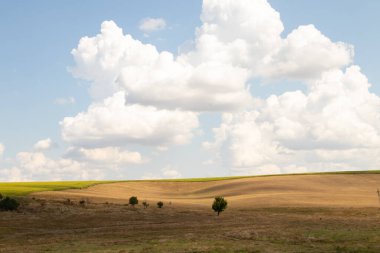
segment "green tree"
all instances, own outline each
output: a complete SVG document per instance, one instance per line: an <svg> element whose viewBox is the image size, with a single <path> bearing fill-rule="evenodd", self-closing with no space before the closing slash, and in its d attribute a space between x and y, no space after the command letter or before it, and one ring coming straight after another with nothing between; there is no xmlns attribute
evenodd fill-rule
<svg viewBox="0 0 380 253"><path fill-rule="evenodd" d="M132 196L131 198L130 196L129 203L129 204L133 206L134 207L137 203L138 205L138 198L136 196Z"/></svg>
<svg viewBox="0 0 380 253"><path fill-rule="evenodd" d="M227 207L227 201L223 198L225 197L217 196L219 197L215 197L215 199L212 205L212 209L216 212L217 212L218 217L221 211L222 213Z"/></svg>
<svg viewBox="0 0 380 253"><path fill-rule="evenodd" d="M157 204L158 208L162 208L164 204L162 201L161 201L157 202Z"/></svg>

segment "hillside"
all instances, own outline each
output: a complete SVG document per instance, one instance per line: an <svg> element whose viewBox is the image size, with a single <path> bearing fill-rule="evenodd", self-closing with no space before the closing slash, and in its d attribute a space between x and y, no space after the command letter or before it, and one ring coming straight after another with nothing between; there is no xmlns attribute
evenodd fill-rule
<svg viewBox="0 0 380 253"><path fill-rule="evenodd" d="M104 202L125 203L131 195L138 196L140 200L171 202L180 205L209 205L213 198L218 195L225 196L228 200L231 206L240 207L305 206L342 207L379 207L379 202L376 191L380 186L380 174L355 173L353 174L322 174L300 175L269 176L198 182L178 181L141 181L119 182L95 185L85 189L74 189L62 191L53 191L41 192L31 194L43 198L63 199L67 198L76 199L88 199L94 202Z"/></svg>

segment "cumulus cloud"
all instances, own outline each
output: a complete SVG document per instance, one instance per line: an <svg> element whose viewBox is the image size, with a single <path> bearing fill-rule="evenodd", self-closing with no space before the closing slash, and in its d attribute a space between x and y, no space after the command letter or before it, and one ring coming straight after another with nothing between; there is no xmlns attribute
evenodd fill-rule
<svg viewBox="0 0 380 253"><path fill-rule="evenodd" d="M14 162L14 165L8 168L2 168L0 171L0 177L5 181L25 181L48 180L81 180L98 178L99 179L104 177L104 173L101 169L87 166L83 163L69 159L52 159L39 152L21 152L18 153Z"/></svg>
<svg viewBox="0 0 380 253"><path fill-rule="evenodd" d="M99 180L109 178L118 179L125 179L129 173L128 166L140 164L146 162L138 152L133 152L111 147L98 149L70 148L64 157L52 158L47 156L43 153L38 151L28 152L19 152L11 162L10 166L2 166L0 169L0 177L2 181L11 181L15 182L30 181L39 181L52 180L56 181L65 180Z"/></svg>
<svg viewBox="0 0 380 253"><path fill-rule="evenodd" d="M238 173L262 173L303 172L307 170L374 168L378 164L379 143L379 97L369 92L370 85L358 66L352 66L354 54L353 46L346 43L331 40L313 25L301 25L286 35L279 13L271 7L267 0L204 0L202 5L201 24L196 30L191 48L176 55L166 51L160 51L153 45L143 43L126 33L112 21L106 21L101 24L100 33L95 36L81 38L77 47L72 52L75 64L70 70L74 77L90 81L90 92L94 100L87 110L72 117L65 117L61 123L63 140L74 146L76 154L84 160L105 155L117 160L122 156L130 158L132 151L122 150L128 143L154 146L160 149L167 149L171 145L189 144L198 126L198 114L208 111L220 112L223 116L221 125L214 129L214 140L204 143L204 148L218 152L217 156L209 160L215 164L218 159ZM256 98L250 84L253 79L268 82L275 80L294 80L304 82L307 91L290 91L263 99ZM160 21L147 20L140 25L147 32L166 26ZM169 169L161 172L173 177L176 173ZM107 157L98 162L110 162Z"/></svg>
<svg viewBox="0 0 380 253"><path fill-rule="evenodd" d="M157 174L149 172L145 172L141 179L146 180L150 180L169 179L174 179L181 178L182 176L182 174L174 167L170 165L167 166L160 170L161 173L157 173Z"/></svg>
<svg viewBox="0 0 380 253"><path fill-rule="evenodd" d="M51 149L54 145L53 141L49 138L45 139L43 139L38 141L38 142L35 143L34 148L38 150L46 150Z"/></svg>
<svg viewBox="0 0 380 253"><path fill-rule="evenodd" d="M302 80L319 78L324 71L334 68L338 69L349 64L353 57L353 47L343 42L333 42L325 36L312 25L302 25L295 29L285 39L281 35L284 29L279 13L271 7L267 0L241 0L237 1L227 0L223 1L211 0L204 0L201 17L203 24L197 31L195 42L195 49L183 55L178 56L183 60L196 64L211 61L216 61L220 63L229 64L243 68L250 72L251 77L256 77L270 79L297 79Z"/></svg>
<svg viewBox="0 0 380 253"><path fill-rule="evenodd" d="M258 66L266 55L275 50L281 45L281 33L284 29L279 13L272 8L266 0L241 0L237 1L229 0L220 1L214 0L204 0L202 6L202 11L201 15L202 25L196 30L195 46L194 50L183 56L195 65L201 62L215 61L242 67L252 70Z"/></svg>
<svg viewBox="0 0 380 253"><path fill-rule="evenodd" d="M353 46L340 42L335 43L325 36L312 25L307 25L305 26L300 26L289 34L282 42L280 47L275 51L270 53L265 59L260 74L265 77L274 79L275 78L298 79L315 79L320 77L323 72L333 69L338 69L351 63L354 53Z"/></svg>
<svg viewBox="0 0 380 253"><path fill-rule="evenodd" d="M144 32L147 33L149 33L155 31L162 30L166 28L166 21L162 18L146 18L142 20L141 20L139 25L139 29Z"/></svg>
<svg viewBox="0 0 380 253"><path fill-rule="evenodd" d="M278 96L273 95L265 100L258 101L255 110L236 113L225 113L220 127L214 129L214 141L204 143L205 148L225 153L231 167L238 171L251 171L258 168L275 167L281 172L286 171L297 171L300 167L302 172L305 167L318 170L328 169L374 169L379 165L377 157L380 149L380 119L379 115L380 103L380 97L368 91L370 85L358 66L351 66L344 72L340 70L332 70L324 73L321 79L311 82L307 94L300 91L287 92Z"/></svg>
<svg viewBox="0 0 380 253"><path fill-rule="evenodd" d="M67 152L66 156L76 160L80 160L88 162L97 163L101 163L109 165L119 165L123 166L131 164L140 164L145 162L142 156L139 152L133 152L116 147L95 148L91 149L81 148L76 148L72 147Z"/></svg>
<svg viewBox="0 0 380 253"><path fill-rule="evenodd" d="M125 96L125 92L119 92L101 102L92 104L86 112L79 113L76 117L65 117L61 123L63 140L78 146L122 146L128 143L134 143L157 146L163 146L173 144L179 145L188 143L191 139L193 135L193 130L198 127L198 120L197 113L177 110L160 110L150 106L144 106L136 104L126 104Z"/></svg>
<svg viewBox="0 0 380 253"><path fill-rule="evenodd" d="M252 98L248 89L250 78L259 77L268 79L287 78L304 80L319 78L324 71L334 68L338 69L350 63L353 56L353 46L340 42L332 42L312 25L298 27L285 38L280 37L284 29L279 13L264 0L253 0L226 1L204 0L201 17L202 25L197 29L193 49L176 56L166 51L159 52L153 45L143 43L124 33L113 21L102 22L100 33L94 37L85 37L80 40L77 48L72 51L76 65L71 69L74 76L91 81L91 92L95 98L103 98L121 90L125 91L129 102L166 108L180 108L185 110L208 111L226 111L243 109L251 105Z"/></svg>
<svg viewBox="0 0 380 253"><path fill-rule="evenodd" d="M63 98L58 98L54 100L54 103L59 105L63 105L74 104L76 103L76 101L74 97L70 96L70 97L65 98L61 97Z"/></svg>
<svg viewBox="0 0 380 253"><path fill-rule="evenodd" d="M164 178L180 178L182 176L180 172L172 166L167 166L161 170L162 174Z"/></svg>
<svg viewBox="0 0 380 253"><path fill-rule="evenodd" d="M118 91L125 91L129 102L137 103L171 109L180 108L184 110L210 111L215 110L228 110L242 108L250 103L251 97L247 89L248 71L242 68L226 63L212 61L194 65L182 59L178 59L170 52L158 52L156 48L149 44L144 44L137 40L133 39L131 35L124 35L121 29L112 21L104 21L101 27L101 33L91 38L85 37L81 39L77 48L72 51L76 65L71 70L74 76L92 81L91 94L98 99L102 99L111 95Z"/></svg>

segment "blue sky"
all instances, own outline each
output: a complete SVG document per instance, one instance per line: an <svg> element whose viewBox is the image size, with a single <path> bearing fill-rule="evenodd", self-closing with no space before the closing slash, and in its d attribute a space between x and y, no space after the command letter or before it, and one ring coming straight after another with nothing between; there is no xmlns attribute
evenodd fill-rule
<svg viewBox="0 0 380 253"><path fill-rule="evenodd" d="M97 164L93 174L100 178L184 177L279 173L309 170L350 169L360 168L373 169L377 164L366 164L354 159L342 161L340 157L349 157L347 151L368 159L378 154L377 142L364 150L355 139L348 144L334 143L334 139L325 140L323 136L303 137L284 143L282 137L271 141L296 154L290 159L279 158L277 153L266 153L261 156L276 161L272 164L241 156L241 152L232 148L240 143L233 129L241 129L236 124L240 116L233 115L234 121L223 120L231 110L224 105L218 105L209 112L205 109L194 109L194 103L190 106L155 100L139 93L130 95L127 99L136 99L136 103L165 110L177 109L197 114L198 125L189 130L192 134L184 143L170 140L164 146L139 143L151 143L148 139L134 141L126 137L122 146L103 140L109 144L85 144L76 139L80 132L69 140L61 137L66 128L58 124L66 117L74 118L81 112L88 113L88 107L93 103L100 103L105 97L94 97L89 90L94 80L74 76L68 69L75 68L84 75L81 68L70 53L72 49L77 48L81 37L93 37L99 34L102 21L111 20L127 34L131 34L135 40L154 45L159 53L166 50L178 56L178 48L195 40L195 29L201 26L202 1L181 1L174 5L172 1L6 1L1 2L0 27L1 31L0 64L0 143L5 147L0 159L0 180L15 180L66 179L77 178L74 170L85 171L82 178L91 178L91 170L84 167L91 167L99 159L91 160L82 149L90 150L114 147L119 158L124 151L139 153L145 161L117 164L102 161ZM331 67L316 71L318 75L337 69L343 71L353 65L358 65L373 86L368 90L379 96L380 77L378 73L380 52L378 48L380 37L378 33L380 2L372 0L362 3L355 1L308 1L294 0L290 1L268 0L273 9L279 12L284 29L281 35L283 39L301 25L311 24L333 43L340 41L353 46L355 51L349 63L335 64L341 59L331 59ZM313 76L312 81L289 74L267 74L275 71L266 66L262 73L253 73L246 82L251 87L250 94L255 98L264 100L271 95L279 96L287 91L300 90L306 94L319 77ZM328 146L347 146L334 150L339 155L324 162L315 162L319 156L307 153L313 148L298 154L299 148L293 149L293 143L303 142L303 138L319 144L320 139ZM33 162L35 153L42 154L38 159L60 164L64 158L77 165L58 176L54 176L55 171L41 161L42 172L32 172L26 161ZM332 131L347 131L349 135L360 135L357 129L367 129L377 137L376 117L369 113L366 120L352 123L356 127L344 129L331 123L325 124L333 127ZM156 31L143 31L138 27L146 18L162 18L166 24L164 28ZM229 124L230 136L219 143L211 128L222 129L221 123ZM239 111L257 111L265 118L270 117L264 113L269 110L263 105L258 109L252 104ZM34 148L37 141L46 139L52 140L48 148ZM313 150L318 153L331 149L316 143ZM370 106L375 112L379 109L375 100ZM249 150L251 142L240 145ZM201 55L202 62L207 62L208 56ZM246 139L257 140L247 132ZM194 67L197 63L190 59L188 63ZM306 124L297 119L292 123ZM204 150L209 143L214 148ZM278 169L283 163L288 169ZM252 147L252 152L258 152L257 147ZM149 80L153 88L155 80ZM74 103L67 102L72 96ZM16 173L11 179L9 173ZM252 4L252 8L262 8ZM59 99L68 103L58 103ZM257 131L263 132L261 125ZM131 89L126 82L125 87ZM113 166L114 170L106 169ZM95 156L100 155L98 150Z"/></svg>

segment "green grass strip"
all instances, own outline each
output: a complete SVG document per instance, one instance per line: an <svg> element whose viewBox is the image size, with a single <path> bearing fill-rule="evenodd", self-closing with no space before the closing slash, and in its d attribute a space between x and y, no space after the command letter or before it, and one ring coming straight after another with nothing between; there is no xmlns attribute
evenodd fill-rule
<svg viewBox="0 0 380 253"><path fill-rule="evenodd" d="M49 191L55 191L71 189L79 189L88 187L94 185L98 184L111 183L116 181L62 181L58 182L18 182L0 183L0 193L4 196L24 196L34 192Z"/></svg>

